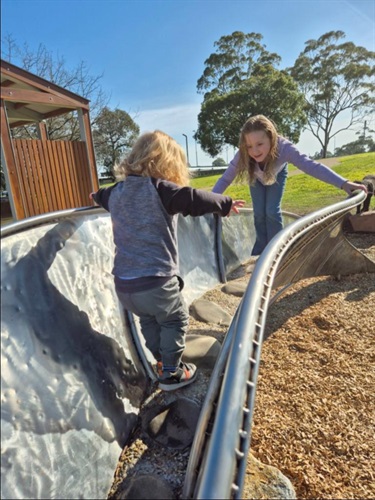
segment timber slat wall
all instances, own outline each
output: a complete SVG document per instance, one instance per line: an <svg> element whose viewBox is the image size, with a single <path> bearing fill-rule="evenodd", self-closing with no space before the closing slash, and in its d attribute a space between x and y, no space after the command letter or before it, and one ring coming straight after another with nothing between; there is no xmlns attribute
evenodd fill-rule
<svg viewBox="0 0 375 500"><path fill-rule="evenodd" d="M20 183L21 194L25 205L26 217L37 215L59 210L82 207L90 205L89 194L91 190L91 182L88 164L88 156L85 142L77 141L72 142L64 141L13 139L13 143L16 160L17 175Z"/></svg>

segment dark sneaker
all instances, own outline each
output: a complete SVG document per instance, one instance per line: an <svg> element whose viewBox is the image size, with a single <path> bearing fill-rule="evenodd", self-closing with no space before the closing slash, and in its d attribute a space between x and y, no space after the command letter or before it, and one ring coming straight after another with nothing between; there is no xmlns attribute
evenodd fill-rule
<svg viewBox="0 0 375 500"><path fill-rule="evenodd" d="M181 362L179 366L175 372L169 372L164 370L162 376L159 376L159 388L165 391L170 391L178 389L187 385L191 383L196 379L197 373L197 369L195 365L191 363L185 363Z"/></svg>

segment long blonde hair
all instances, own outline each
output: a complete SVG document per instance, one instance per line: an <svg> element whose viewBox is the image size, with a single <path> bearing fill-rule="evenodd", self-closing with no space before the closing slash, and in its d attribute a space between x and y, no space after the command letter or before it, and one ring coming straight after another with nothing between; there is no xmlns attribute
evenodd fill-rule
<svg viewBox="0 0 375 500"><path fill-rule="evenodd" d="M120 164L115 166L115 175L117 180L122 180L132 174L148 177L152 177L159 178L173 182L178 185L185 186L189 185L190 175L185 154L181 146L171 137L165 133L159 130L142 134L137 140L129 154L122 160Z"/></svg>
<svg viewBox="0 0 375 500"><path fill-rule="evenodd" d="M249 133L257 131L264 131L270 139L271 145L270 152L265 160L264 175L264 184L268 185L274 183L276 179L273 167L274 162L278 155L277 147L278 143L278 135L275 123L263 115L258 115L251 117L246 121L241 130L239 142L240 157L238 165L238 177L241 181L247 176L250 184L255 184L255 177L254 173L256 161L250 157L246 145L246 140L245 136Z"/></svg>

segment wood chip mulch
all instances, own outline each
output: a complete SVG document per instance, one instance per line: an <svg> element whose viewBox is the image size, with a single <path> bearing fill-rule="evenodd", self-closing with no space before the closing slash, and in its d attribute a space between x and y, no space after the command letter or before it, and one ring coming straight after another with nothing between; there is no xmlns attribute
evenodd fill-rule
<svg viewBox="0 0 375 500"><path fill-rule="evenodd" d="M375 499L375 274L349 276L338 280L332 277L319 277L300 281L279 298L271 307L268 314L266 329L267 340L263 343L251 439L251 453L262 462L276 467L290 479L299 499ZM375 260L375 233L347 235L348 239L374 262ZM215 301L232 315L236 307L235 300L218 289L208 292L206 299ZM220 339L220 329L215 327L211 333ZM245 484L242 498L247 498Z"/></svg>
<svg viewBox="0 0 375 500"><path fill-rule="evenodd" d="M287 296L275 305L270 317L270 330L273 324L272 316L277 315L277 329L264 344L258 382L257 399L254 415L251 449L255 456L264 463L274 465L290 479L299 498L375 498L375 444L374 440L375 424L375 327L374 320L375 292L374 275L335 282L332 278L324 278L305 284L299 291L289 292L292 296L296 293L310 300L317 296L318 300L302 311L300 303L296 316L286 302ZM280 326L280 307L290 317Z"/></svg>

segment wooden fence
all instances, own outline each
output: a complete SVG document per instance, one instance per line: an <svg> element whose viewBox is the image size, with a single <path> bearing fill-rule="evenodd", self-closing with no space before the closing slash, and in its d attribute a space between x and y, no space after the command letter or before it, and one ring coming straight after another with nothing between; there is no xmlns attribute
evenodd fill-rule
<svg viewBox="0 0 375 500"><path fill-rule="evenodd" d="M17 175L26 217L64 209L81 207L90 205L89 194L92 188L88 156L85 142L77 141L72 142L64 141L13 139L13 145L15 154Z"/></svg>

